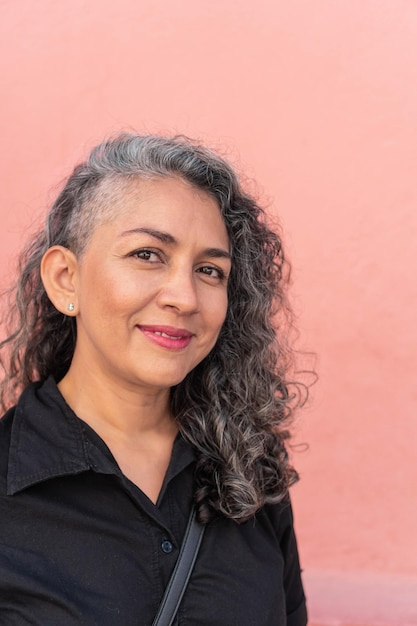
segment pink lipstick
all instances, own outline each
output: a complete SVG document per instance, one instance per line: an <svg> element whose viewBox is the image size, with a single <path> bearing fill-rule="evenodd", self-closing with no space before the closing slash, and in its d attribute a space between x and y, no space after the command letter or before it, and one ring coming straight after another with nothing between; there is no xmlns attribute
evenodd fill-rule
<svg viewBox="0 0 417 626"><path fill-rule="evenodd" d="M180 350L188 346L194 334L185 329L177 328L171 326L159 325L140 325L136 327L151 341L161 347L173 350Z"/></svg>

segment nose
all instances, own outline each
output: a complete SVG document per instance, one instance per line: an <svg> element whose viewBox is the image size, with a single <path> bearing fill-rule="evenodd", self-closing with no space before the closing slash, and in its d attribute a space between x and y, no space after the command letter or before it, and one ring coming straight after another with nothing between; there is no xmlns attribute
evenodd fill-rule
<svg viewBox="0 0 417 626"><path fill-rule="evenodd" d="M187 268L177 268L169 272L164 283L159 291L158 302L161 307L171 307L175 309L181 314L190 314L198 311L198 300L197 287L195 281L195 275L193 271Z"/></svg>

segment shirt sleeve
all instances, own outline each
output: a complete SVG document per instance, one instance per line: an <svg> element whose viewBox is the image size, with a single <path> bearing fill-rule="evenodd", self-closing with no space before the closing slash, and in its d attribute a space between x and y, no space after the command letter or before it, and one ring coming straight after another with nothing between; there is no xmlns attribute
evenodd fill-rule
<svg viewBox="0 0 417 626"><path fill-rule="evenodd" d="M281 504L277 506L272 506L273 512L274 524L277 532L281 550L284 560L284 578L283 582L284 586L286 602L287 626L306 626L308 620L307 615L306 603L301 576L301 572L296 538L293 523L293 514L290 499L288 498Z"/></svg>

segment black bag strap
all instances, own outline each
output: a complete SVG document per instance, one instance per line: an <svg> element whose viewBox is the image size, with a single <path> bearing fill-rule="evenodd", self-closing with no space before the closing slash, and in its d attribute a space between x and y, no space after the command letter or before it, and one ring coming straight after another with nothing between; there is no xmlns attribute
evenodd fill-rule
<svg viewBox="0 0 417 626"><path fill-rule="evenodd" d="M194 566L203 536L205 526L201 525L196 519L196 512L193 506L189 519L187 527L176 564L167 586L156 616L151 626L171 626L173 622L183 596Z"/></svg>

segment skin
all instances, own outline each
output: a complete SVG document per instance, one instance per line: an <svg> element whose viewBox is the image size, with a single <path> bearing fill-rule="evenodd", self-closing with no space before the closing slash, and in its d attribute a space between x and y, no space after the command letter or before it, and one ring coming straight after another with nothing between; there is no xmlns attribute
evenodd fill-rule
<svg viewBox="0 0 417 626"><path fill-rule="evenodd" d="M78 260L67 248L55 246L46 253L42 266L44 284L50 298L57 308L76 317L77 341L71 367L58 386L67 402L81 419L87 422L106 442L123 472L145 492L152 501L156 502L168 464L177 428L170 411L169 395L171 387L179 383L208 354L215 344L226 315L227 305L227 277L230 271L229 240L217 203L212 197L175 178L163 178L134 182L117 200L111 218L97 225L86 250ZM68 313L68 302L74 303L74 312Z"/></svg>

